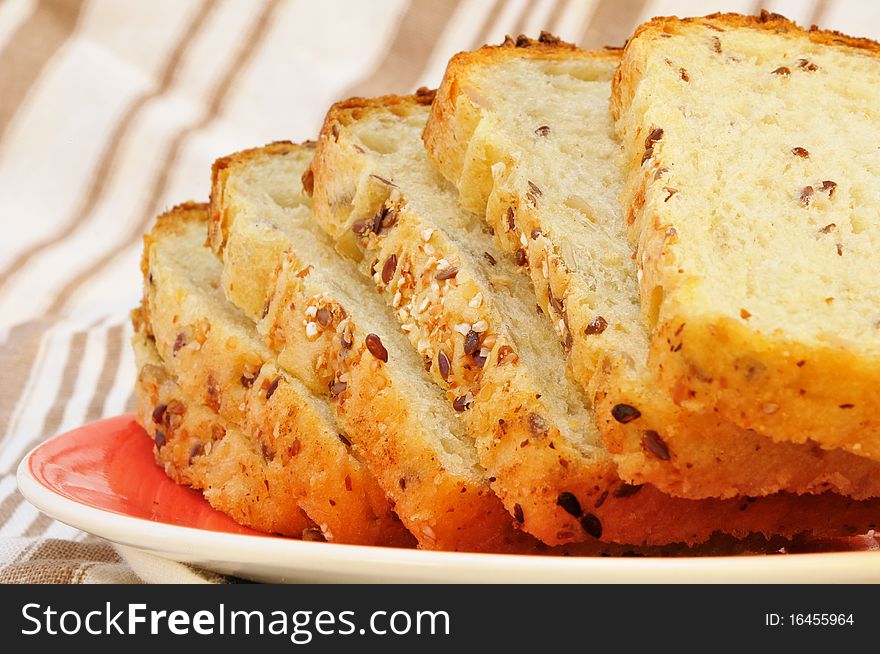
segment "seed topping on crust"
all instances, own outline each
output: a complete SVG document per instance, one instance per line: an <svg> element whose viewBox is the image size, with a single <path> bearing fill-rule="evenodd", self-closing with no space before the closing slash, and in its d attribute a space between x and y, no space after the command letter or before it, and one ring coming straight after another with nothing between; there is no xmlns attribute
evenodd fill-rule
<svg viewBox="0 0 880 654"><path fill-rule="evenodd" d="M387 350L382 343L381 339L377 334L369 333L365 339L365 343L368 350L375 358L383 362L388 362L388 354Z"/></svg>
<svg viewBox="0 0 880 654"><path fill-rule="evenodd" d="M647 430L643 432L642 443L646 450L661 460L666 461L670 460L670 454L667 446L658 433L653 430Z"/></svg>
<svg viewBox="0 0 880 654"><path fill-rule="evenodd" d="M585 513L580 519L581 526L587 534L597 539L601 537L603 531L601 522L593 513Z"/></svg>
<svg viewBox="0 0 880 654"><path fill-rule="evenodd" d="M595 316L588 324L585 330L585 335L597 335L603 333L608 326L607 321L601 316Z"/></svg>
<svg viewBox="0 0 880 654"><path fill-rule="evenodd" d="M557 499L557 505L574 517L580 517L582 514L582 508L578 500L575 495L566 491L561 493L560 493Z"/></svg>
<svg viewBox="0 0 880 654"><path fill-rule="evenodd" d="M625 424L637 419L641 416L640 410L630 405L621 403L622 404L615 404L611 411L612 415L616 421Z"/></svg>

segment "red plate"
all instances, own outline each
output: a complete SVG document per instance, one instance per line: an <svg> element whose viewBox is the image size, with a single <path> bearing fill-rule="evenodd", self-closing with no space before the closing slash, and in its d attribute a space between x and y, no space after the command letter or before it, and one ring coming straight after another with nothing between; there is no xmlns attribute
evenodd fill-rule
<svg viewBox="0 0 880 654"><path fill-rule="evenodd" d="M255 535L266 535L240 525L224 514L213 509L198 491L174 483L155 462L152 451L152 441L130 413L88 424L47 442L36 449L29 457L29 468L34 478L51 491L66 498L97 509L158 522L219 532Z"/></svg>
<svg viewBox="0 0 880 654"><path fill-rule="evenodd" d="M209 506L200 493L173 483L154 462L151 441L130 414L93 423L53 438L32 451L19 466L17 476L20 490L35 506L56 519L119 544L124 551L144 553L258 581L341 582L502 583L514 580L524 583L741 583L785 583L880 582L880 543L871 536L813 544L810 554L664 558L642 557L546 557L459 553L330 544L269 536L241 526Z"/></svg>

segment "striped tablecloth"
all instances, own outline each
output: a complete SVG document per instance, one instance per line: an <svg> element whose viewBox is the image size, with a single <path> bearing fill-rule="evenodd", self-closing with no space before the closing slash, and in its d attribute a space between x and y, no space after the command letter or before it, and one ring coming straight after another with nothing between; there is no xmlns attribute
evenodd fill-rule
<svg viewBox="0 0 880 654"><path fill-rule="evenodd" d="M29 581L84 582L153 580L196 581L217 580L182 566L136 557L121 557L110 545L41 515L17 493L14 472L22 455L45 438L88 421L123 412L128 407L135 372L128 344L127 312L140 300L139 239L157 213L183 200L207 198L211 162L222 154L280 139L303 140L315 136L328 104L343 97L410 91L422 85L437 86L450 54L519 33L534 35L544 28L584 47L622 44L637 24L655 15L775 11L807 25L813 23L861 36L880 38L880 3L870 0L803 0L694 2L679 0L269 0L0 0L0 417L0 582Z"/></svg>

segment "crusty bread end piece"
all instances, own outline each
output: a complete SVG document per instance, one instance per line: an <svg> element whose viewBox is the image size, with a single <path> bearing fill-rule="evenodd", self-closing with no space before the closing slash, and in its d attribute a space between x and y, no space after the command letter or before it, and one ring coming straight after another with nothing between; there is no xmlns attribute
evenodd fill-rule
<svg viewBox="0 0 880 654"><path fill-rule="evenodd" d="M338 425L327 402L313 394L305 385L283 371L257 335L255 325L227 302L220 287L221 264L204 245L208 214L204 205L188 204L161 215L146 240L143 262L145 319L155 339L158 352L188 398L209 408L229 423L240 427L265 459L272 477L266 479L277 492L292 492L304 510L320 528L328 541L363 544L412 545L412 538L396 518L388 499L365 463L363 454L346 438L346 430Z"/></svg>
<svg viewBox="0 0 880 654"><path fill-rule="evenodd" d="M720 15L691 19L657 18L642 26L628 43L615 79L612 106L627 154L629 172L624 195L631 242L637 246L642 301L652 334L651 364L665 389L680 405L696 411L717 411L729 420L782 441L815 441L828 448L844 448L863 456L880 459L880 413L875 393L880 381L880 281L873 271L878 261L877 180L880 170L880 109L876 91L880 78L880 44L831 32L805 30L779 16L764 12L760 17Z"/></svg>
<svg viewBox="0 0 880 654"><path fill-rule="evenodd" d="M138 373L135 389L135 414L138 421L153 439L156 460L174 481L201 490L209 503L215 508L229 515L239 523L264 532L296 537L316 535L321 539L320 532L300 508L298 499L287 485L269 486L270 465L251 441L236 427L231 425L206 406L188 400L156 351L154 341L142 333L136 332L132 341Z"/></svg>

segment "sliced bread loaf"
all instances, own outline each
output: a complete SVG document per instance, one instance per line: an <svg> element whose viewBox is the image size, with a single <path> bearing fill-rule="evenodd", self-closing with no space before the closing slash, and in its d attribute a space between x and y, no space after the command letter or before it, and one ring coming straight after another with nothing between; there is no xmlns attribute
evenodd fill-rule
<svg viewBox="0 0 880 654"><path fill-rule="evenodd" d="M681 405L699 411L716 410L728 419L783 441L809 441L880 460L880 416L875 392L880 382L880 281L872 271L878 262L877 181L880 171L880 109L876 91L880 78L880 44L813 29L806 31L779 16L764 12L760 17L716 15L701 19L657 18L639 28L625 50L614 83L613 110L627 153L628 176L624 195L632 244L637 245L642 302L652 334L651 364L667 392Z"/></svg>
<svg viewBox="0 0 880 654"><path fill-rule="evenodd" d="M279 143L222 158L214 167L212 194L212 223L224 264L223 285L229 297L252 314L259 309L259 330L281 366L330 401L341 424L347 427L349 438L363 450L398 513L425 548L498 551L533 549L538 544L514 528L513 521L487 483L487 475L477 460L473 441L407 341L398 324L370 284L360 276L351 262L338 256L326 234L315 225L299 180L307 165L301 153L313 154L307 146Z"/></svg>
<svg viewBox="0 0 880 654"><path fill-rule="evenodd" d="M329 541L352 543L410 545L413 541L396 517L387 498L368 469L358 448L353 448L326 401L315 396L301 382L279 370L270 352L263 346L252 323L225 300L220 284L220 264L204 244L207 225L206 206L192 204L179 207L161 216L146 239L143 261L145 316L160 356L190 402L207 406L228 423L240 427L265 460L268 474L264 480L272 493L292 494Z"/></svg>
<svg viewBox="0 0 880 654"><path fill-rule="evenodd" d="M239 523L261 531L296 537L324 537L300 508L299 499L292 491L291 485L272 485L268 483L270 462L266 461L254 443L237 428L218 416L216 412L201 404L189 401L159 356L153 340L140 330L132 339L138 373L135 389L135 412L140 425L153 437L155 458L168 475L177 482L203 491L204 496L213 507L229 515Z"/></svg>
<svg viewBox="0 0 880 654"><path fill-rule="evenodd" d="M530 276L540 306L552 318L573 375L592 396L605 446L613 453L621 477L632 483L650 482L675 495L690 497L728 497L736 495L764 495L782 490L799 493L829 490L857 497L880 496L880 466L842 450L824 451L812 444L778 443L719 418L715 413L699 414L679 408L659 389L648 369L648 332L641 315L635 266L627 240L619 197L624 181L623 162L608 111L610 81L619 59L618 52L586 52L544 34L539 42L522 38L456 56L450 62L425 131L425 145L441 172L457 186L462 202L485 216L502 247L522 261L521 269Z"/></svg>
<svg viewBox="0 0 880 654"><path fill-rule="evenodd" d="M311 168L304 176L305 187L312 192L316 218L380 291L434 377L473 435L495 489L522 528L553 544L600 537L609 541L654 544L703 541L715 530L743 536L749 532L790 534L800 531L840 529L839 516L825 512L834 505L862 526L876 522L878 503L859 503L830 494L802 498L779 494L760 499L692 500L671 498L650 485L631 485L619 479L579 388L566 378L564 358L549 323L538 315L530 286L510 257L498 250L482 220L458 207L456 192L433 170L419 139L428 115L431 93L416 96L350 100L333 107L328 114Z"/></svg>

